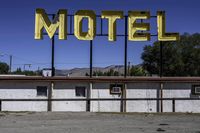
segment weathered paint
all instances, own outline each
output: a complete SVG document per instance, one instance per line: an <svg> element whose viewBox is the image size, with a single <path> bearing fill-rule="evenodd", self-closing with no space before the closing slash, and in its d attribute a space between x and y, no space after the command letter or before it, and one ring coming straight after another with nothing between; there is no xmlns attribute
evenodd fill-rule
<svg viewBox="0 0 200 133"><path fill-rule="evenodd" d="M126 91L127 98L157 98L157 89L159 89L159 84L157 83L129 83L127 86L127 93ZM158 101L127 101L127 112L156 112L157 110L157 106L156 102Z"/></svg>
<svg viewBox="0 0 200 133"><path fill-rule="evenodd" d="M89 89L89 84L85 83L76 83L78 84L70 83L58 82L56 83L55 84L55 89L53 91L52 97L53 99L70 98L77 98L84 99L87 97L77 97L75 94L75 87L78 86L82 86L86 87L86 91L88 87ZM86 111L86 101L53 101L52 104L52 111Z"/></svg>
<svg viewBox="0 0 200 133"><path fill-rule="evenodd" d="M191 87L192 85L188 83L183 83L180 85L181 84L171 83L166 83L168 84L164 84L163 97L164 98L186 98L195 97L191 95ZM190 100L185 101L181 100L183 101L176 101L175 104L175 111L178 112L191 112L195 113L200 112L200 101L198 100ZM164 105L163 106L163 111L166 112L172 112L172 102L171 100L169 101L163 101Z"/></svg>
<svg viewBox="0 0 200 133"><path fill-rule="evenodd" d="M62 82L55 82L54 88L52 91L52 99L69 98L77 98L84 99L87 97L76 97L75 92L75 86L85 86L87 90L91 90L90 98L114 98L118 99L121 98L121 95L110 95L110 83L93 83L92 90L89 82ZM27 82L19 81L5 81L0 83L0 99L47 99L47 97L37 97L36 90L37 86L47 86L49 90L51 86L51 82L25 81ZM126 96L128 98L158 98L157 90L159 89L159 83L143 83L127 83ZM192 97L191 92L192 83L164 83L163 94L163 98L188 98ZM47 111L47 102L41 101L43 102L8 102L2 101L2 111ZM157 101L126 101L126 112L157 112ZM86 111L86 101L53 101L52 104L52 111ZM91 101L90 108L90 112L120 112L121 101ZM175 112L200 112L200 102L196 100L185 101L176 101ZM172 112L172 100L168 101L163 101L163 112Z"/></svg>
<svg viewBox="0 0 200 133"><path fill-rule="evenodd" d="M38 97L36 93L37 93L36 88L38 86L45 86L50 87L48 83L42 82L27 82L23 83L19 82L1 82L0 85L0 99L18 99L22 98L27 99L43 99L48 97ZM2 111L47 111L47 102L43 101L37 102L22 102L16 101L18 102L14 102L8 101L10 102L2 102Z"/></svg>
<svg viewBox="0 0 200 133"><path fill-rule="evenodd" d="M94 112L120 112L120 101L92 101L91 104L91 111ZM120 95L111 95L110 92L110 84L108 83L94 83L93 86L93 88L91 92L91 98L114 98L118 99L122 96Z"/></svg>

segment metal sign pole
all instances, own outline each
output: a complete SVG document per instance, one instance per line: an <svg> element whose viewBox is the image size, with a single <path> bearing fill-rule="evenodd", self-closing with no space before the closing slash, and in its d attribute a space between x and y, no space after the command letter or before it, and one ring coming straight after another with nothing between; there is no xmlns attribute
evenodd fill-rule
<svg viewBox="0 0 200 133"><path fill-rule="evenodd" d="M54 65L55 61L54 63L55 51L55 40L54 35L51 40L52 46L52 67L51 65L52 73L52 77L56 76L55 75L55 66ZM55 17L54 13L52 16L53 20L54 20Z"/></svg>
<svg viewBox="0 0 200 133"><path fill-rule="evenodd" d="M93 74L92 76L93 70L93 42L94 41L90 40L90 78L92 78Z"/></svg>
<svg viewBox="0 0 200 133"><path fill-rule="evenodd" d="M128 61L127 57L128 49L127 51L128 43L128 16L124 16L125 18L125 33L123 34L118 34L115 36L124 37L124 77L125 79L128 75L128 71L127 68L128 66L127 61ZM54 49L55 41L54 37L56 36L53 36L51 40L52 46L52 67L51 65L52 73L52 77L56 76L55 75L55 71L54 54L55 50ZM93 45L92 47L93 43L93 40L91 40L90 43L90 78L94 77L93 76L92 74L93 72ZM72 28L73 18L74 15L68 15L70 18L70 33L67 35L74 35ZM101 28L100 34L95 35L97 36L108 36L108 34L103 34L103 23L102 18L100 22L101 24L100 28ZM53 20L55 18L55 14L49 14L47 15L52 16ZM162 75L162 67L161 65L160 71L160 75ZM151 18L156 18L156 16L151 16ZM55 35L58 35L58 33L55 33ZM156 35L150 35L153 36L158 36ZM99 17L102 17L98 15L96 15ZM141 21L143 22L142 19ZM45 35L47 35L46 33ZM162 63L161 64L162 66Z"/></svg>
<svg viewBox="0 0 200 133"><path fill-rule="evenodd" d="M127 31L128 25L127 27L128 24L127 19L128 19L126 15L125 18L125 38L124 36L125 42L125 47L124 51L125 49L124 54L124 78L128 77L127 76L127 49L128 39L128 35Z"/></svg>
<svg viewBox="0 0 200 133"><path fill-rule="evenodd" d="M160 42L160 78L162 78L163 74L163 44L161 40ZM161 81L160 86L160 96L161 100L160 107L161 105L160 109L162 109L159 111L163 112L163 84Z"/></svg>
<svg viewBox="0 0 200 133"><path fill-rule="evenodd" d="M160 42L160 77L164 76L163 75L163 44L161 40Z"/></svg>

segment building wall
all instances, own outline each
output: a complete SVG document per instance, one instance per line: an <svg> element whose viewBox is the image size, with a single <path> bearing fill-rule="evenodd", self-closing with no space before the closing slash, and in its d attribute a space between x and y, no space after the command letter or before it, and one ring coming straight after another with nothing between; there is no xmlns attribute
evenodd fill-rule
<svg viewBox="0 0 200 133"><path fill-rule="evenodd" d="M157 83L128 83L127 86L126 93L126 97L129 98L157 98L157 89L159 89L159 84ZM157 101L127 101L126 104L126 111L129 112L156 112L157 110Z"/></svg>
<svg viewBox="0 0 200 133"><path fill-rule="evenodd" d="M54 99L77 98L84 99L87 97L77 97L75 94L75 90L76 86L85 86L87 90L91 90L90 98L114 98L118 99L121 98L121 95L114 95L110 94L110 83L95 83L90 87L90 83L59 82L55 82L52 98ZM1 82L0 80L0 99L43 99L47 99L47 97L37 97L37 86L47 86L50 90L51 86L50 82L13 82L15 81ZM155 98L159 97L159 93L160 83L127 83L126 96L128 98ZM165 83L163 90L163 98L188 98L192 97L191 92L192 83ZM47 111L47 102L6 102L2 101L2 111ZM157 112L158 106L159 105L157 101L126 101L126 112ZM52 111L86 111L86 101L53 101L52 104ZM91 101L90 106L91 112L120 112L121 105L121 101ZM176 112L200 112L200 100L193 100L187 101L181 100L183 101L176 101L175 108ZM168 101L163 101L163 112L172 112L172 100ZM92 87L94 89L89 89Z"/></svg>
<svg viewBox="0 0 200 133"><path fill-rule="evenodd" d="M192 84L186 83L176 84L178 83L166 83L168 84L164 84L163 97L166 98L188 98L192 97L191 92L191 90ZM178 112L200 112L200 101L198 100L193 100L187 101L183 100L177 101L176 99L175 104L175 111ZM163 111L166 112L172 112L172 101L163 101Z"/></svg>
<svg viewBox="0 0 200 133"><path fill-rule="evenodd" d="M70 98L77 98L84 99L87 97L77 97L75 93L75 90L76 86L82 86L86 87L86 91L89 87L89 84L85 83L68 83L60 82L56 82L55 85L55 87L53 91L53 97L51 98L55 99ZM52 111L86 111L86 101L53 101L52 104Z"/></svg>
<svg viewBox="0 0 200 133"><path fill-rule="evenodd" d="M121 102L119 101L92 101L91 104L91 111L94 112L120 112L120 108ZM93 89L91 91L91 98L114 98L118 99L121 98L121 95L111 95L110 92L110 84L108 83L94 83L93 85Z"/></svg>
<svg viewBox="0 0 200 133"><path fill-rule="evenodd" d="M36 90L37 86L45 86L50 87L48 83L36 82L0 82L0 99L41 99L39 98L43 99L48 97L38 97L36 93L38 92ZM21 102L12 102L14 101L4 102L3 100L2 105L2 111L47 111L47 102L41 101L43 102L31 102L27 101Z"/></svg>

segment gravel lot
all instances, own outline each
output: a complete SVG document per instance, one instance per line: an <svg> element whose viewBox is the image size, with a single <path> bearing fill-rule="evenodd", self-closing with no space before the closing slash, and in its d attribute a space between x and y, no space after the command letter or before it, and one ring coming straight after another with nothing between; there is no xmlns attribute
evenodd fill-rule
<svg viewBox="0 0 200 133"><path fill-rule="evenodd" d="M132 113L128 114L114 113L54 113L56 112L50 113L33 113L29 112L19 113L10 113L4 112L6 113L0 113L0 133L155 133L159 132L170 133L200 133L200 114L177 114L179 113L173 114L144 114Z"/></svg>

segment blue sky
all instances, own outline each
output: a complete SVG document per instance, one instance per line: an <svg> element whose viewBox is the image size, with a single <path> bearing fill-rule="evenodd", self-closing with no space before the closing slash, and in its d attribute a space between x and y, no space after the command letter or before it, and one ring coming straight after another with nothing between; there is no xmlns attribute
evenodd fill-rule
<svg viewBox="0 0 200 133"><path fill-rule="evenodd" d="M93 10L99 15L102 10L123 10L125 15L130 10L146 10L151 12L151 15L156 15L156 11L161 10L166 11L167 31L170 32L177 32L181 33L187 32L192 34L200 31L200 7L199 9L200 1L198 0L50 0L46 1L38 0L5 0L1 1L0 8L0 54L5 53L3 54L13 55L13 69L19 67L23 68L23 64L32 64L31 68L26 67L28 69L47 68L51 66L51 42L48 37L44 37L44 40L34 40L34 23L35 19L34 16L36 7L45 9L47 13L55 13L60 9L67 9L69 14L73 14L78 10L84 9ZM55 63L56 69L66 69L76 67L89 67L89 41L79 41L73 36L68 36L67 41L61 41L56 38ZM108 42L107 37L96 37L94 41L94 66L107 66L113 64L123 64L124 60L124 41L123 37L118 37L116 42ZM151 45L157 39L153 37L151 42L128 42L128 60L133 64L138 64L142 62L140 58L144 45ZM151 19L151 29L152 34L156 33L157 28L155 19ZM118 21L118 33L124 33L123 21ZM0 57L1 61L9 62L9 57L5 55ZM107 33L107 26L104 26L104 33ZM106 21L103 22L106 25Z"/></svg>

